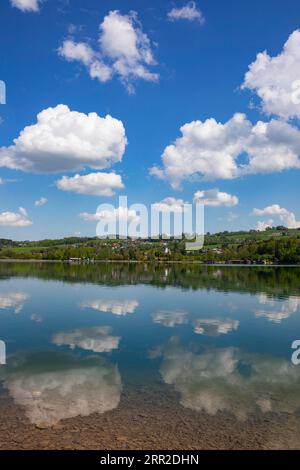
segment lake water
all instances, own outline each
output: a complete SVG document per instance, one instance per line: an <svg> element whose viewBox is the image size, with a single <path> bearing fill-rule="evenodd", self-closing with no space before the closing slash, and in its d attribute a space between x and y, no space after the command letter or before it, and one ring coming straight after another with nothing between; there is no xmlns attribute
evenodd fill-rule
<svg viewBox="0 0 300 470"><path fill-rule="evenodd" d="M0 263L0 430L0 449L46 448L83 449L181 449L300 448L300 366L291 364L292 342L300 337L300 267L238 267L186 265L109 264L71 265L59 263Z"/></svg>

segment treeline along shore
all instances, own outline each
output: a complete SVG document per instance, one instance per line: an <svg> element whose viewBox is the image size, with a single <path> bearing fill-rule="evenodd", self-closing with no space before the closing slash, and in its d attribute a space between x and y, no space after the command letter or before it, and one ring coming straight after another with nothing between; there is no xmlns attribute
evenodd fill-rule
<svg viewBox="0 0 300 470"><path fill-rule="evenodd" d="M37 241L15 241L7 239L0 239L0 260L46 260L67 261L73 263L101 261L133 261L154 262L159 261L172 262L188 262L195 261L208 264L300 264L300 230L278 227L261 232L255 230L235 232L221 232L214 234L206 233L204 245L201 250L188 252L185 246L187 240L183 237L179 240L172 238L166 240L163 236L156 240L148 239L124 239L114 238L100 239L96 237L70 237L59 239L48 239Z"/></svg>

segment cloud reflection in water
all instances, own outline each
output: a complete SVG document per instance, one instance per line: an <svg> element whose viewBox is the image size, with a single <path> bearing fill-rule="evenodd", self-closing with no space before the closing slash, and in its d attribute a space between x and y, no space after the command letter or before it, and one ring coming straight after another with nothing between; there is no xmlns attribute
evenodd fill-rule
<svg viewBox="0 0 300 470"><path fill-rule="evenodd" d="M80 304L81 308L89 308L97 310L103 312L108 312L120 316L126 315L135 311L139 305L139 302L136 300L113 300L98 299L92 300L85 301Z"/></svg>
<svg viewBox="0 0 300 470"><path fill-rule="evenodd" d="M119 345L120 337L113 336L110 334L112 330L110 326L101 326L99 327L95 327L73 330L66 332L59 332L54 335L52 342L58 346L68 345L72 350L76 347L86 350L89 350L98 353L109 352L115 349L118 349Z"/></svg>
<svg viewBox="0 0 300 470"><path fill-rule="evenodd" d="M0 309L8 309L12 308L14 309L14 313L20 313L20 312L23 308L25 301L29 299L30 296L27 293L23 292L7 292L5 293L0 293Z"/></svg>
<svg viewBox="0 0 300 470"><path fill-rule="evenodd" d="M230 412L239 419L245 420L249 414L260 412L294 413L300 409L300 369L294 366L286 360L268 356L255 354L247 354L236 348L230 347L222 349L213 348L206 350L202 353L196 353L187 349L180 344L178 338L172 338L168 344L156 354L162 356L162 362L160 372L165 383L173 385L180 394L180 401L183 406L198 411L204 411L212 416L219 412Z"/></svg>
<svg viewBox="0 0 300 470"><path fill-rule="evenodd" d="M35 353L22 358L19 356L11 359L9 368L6 367L3 378L4 386L17 404L24 407L26 415L32 423L40 427L50 427L56 424L61 420L78 416L87 416L93 413L103 413L118 407L122 387L121 378L117 366L98 358L90 358L82 359L73 357L69 355L50 352L48 353Z"/></svg>

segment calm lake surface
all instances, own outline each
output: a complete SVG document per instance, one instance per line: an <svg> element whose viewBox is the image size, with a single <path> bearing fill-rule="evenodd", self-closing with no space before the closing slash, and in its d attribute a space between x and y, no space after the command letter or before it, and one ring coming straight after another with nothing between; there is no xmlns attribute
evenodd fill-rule
<svg viewBox="0 0 300 470"><path fill-rule="evenodd" d="M6 347L6 364L0 365L0 449L24 448L165 449L181 449L300 448L300 367L291 364L292 342L300 337L300 267L234 267L187 265L108 264L78 265L38 263L0 263L0 319L1 361L5 363L4 342Z"/></svg>

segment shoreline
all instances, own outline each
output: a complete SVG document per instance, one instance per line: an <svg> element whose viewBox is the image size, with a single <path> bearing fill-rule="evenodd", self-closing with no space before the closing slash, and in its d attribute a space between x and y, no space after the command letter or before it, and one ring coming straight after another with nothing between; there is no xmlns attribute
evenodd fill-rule
<svg viewBox="0 0 300 470"><path fill-rule="evenodd" d="M198 261L183 261L161 260L149 261L145 260L141 261L137 260L95 260L91 263L81 262L70 262L65 260L25 259L0 259L0 263L51 263L51 264L55 263L73 265L73 266L90 265L102 263L103 264L167 264L183 264L190 265L192 264L201 266L226 267L255 267L270 268L289 267L300 268L300 264L258 264L218 263L205 263Z"/></svg>
<svg viewBox="0 0 300 470"><path fill-rule="evenodd" d="M268 415L258 414L249 415L245 421L239 420L232 414L227 412L220 412L214 415L184 407L180 403L176 391L170 386L159 382L150 386L129 384L125 385L117 407L102 414L96 412L86 416L80 415L61 420L53 426L39 427L27 418L22 407L16 404L4 389L0 395L0 410L2 418L0 425L1 438L0 451L11 450L107 450L180 450L223 450L233 448L237 450L254 449L269 450L281 447L285 449L299 448L299 443L297 439L298 421L294 415L269 413Z"/></svg>

